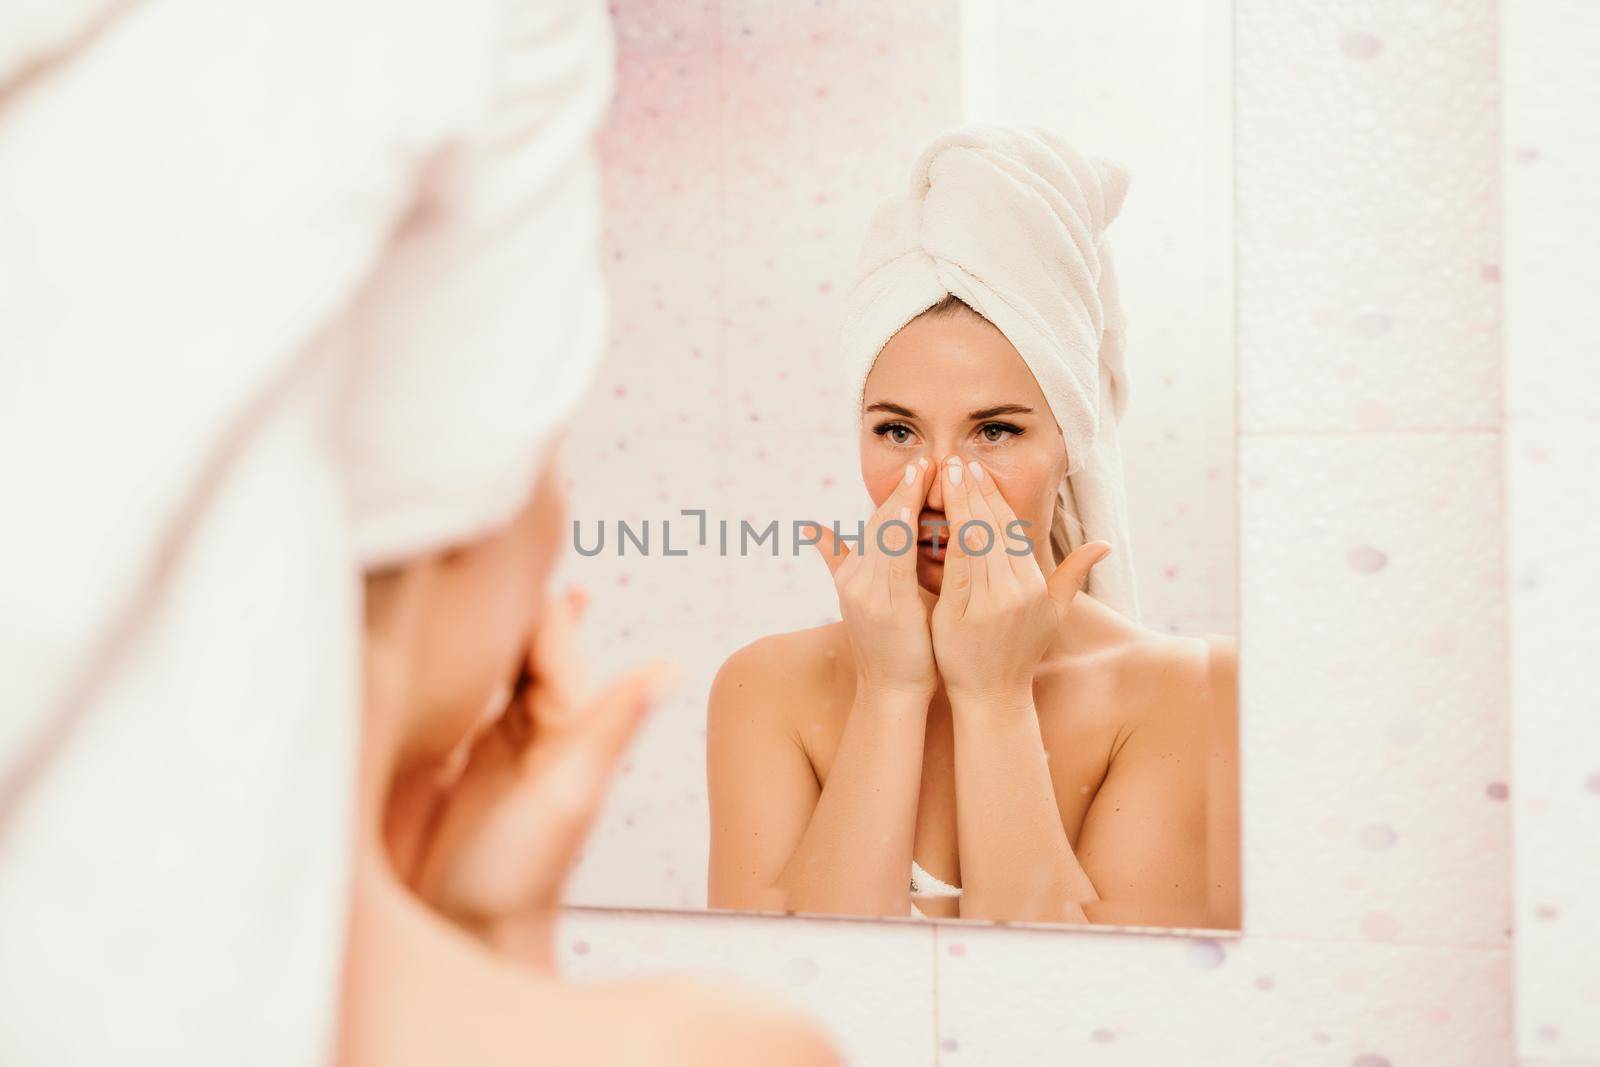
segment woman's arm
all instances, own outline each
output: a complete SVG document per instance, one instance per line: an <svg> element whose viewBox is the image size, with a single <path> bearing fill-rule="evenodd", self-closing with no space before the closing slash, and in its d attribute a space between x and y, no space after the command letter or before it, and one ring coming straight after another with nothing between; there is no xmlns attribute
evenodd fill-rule
<svg viewBox="0 0 1600 1067"><path fill-rule="evenodd" d="M709 896L713 905L779 907L794 911L903 916L910 912L909 881L928 704L937 688L927 609L917 582L914 523L931 484L927 463L909 464L898 486L879 504L854 554L818 524L816 544L833 577L855 674L854 698L825 787L819 789L798 733L815 702L826 699L833 683L800 676L793 657L779 658L768 640L729 660L714 686L708 724L708 772L713 824ZM775 694L782 694L790 713L782 714Z"/></svg>
<svg viewBox="0 0 1600 1067"><path fill-rule="evenodd" d="M824 698L813 686L798 685L768 639L735 653L715 679L710 700L707 759L711 813L711 857L708 895L711 906L856 914L906 915L909 911L909 878L928 701L916 695L858 688L825 788L820 790L794 724L804 711L786 715L778 693L797 693L810 701Z"/></svg>
<svg viewBox="0 0 1600 1067"><path fill-rule="evenodd" d="M1095 899L1095 888L1076 857L1062 824L1031 692L1006 698L969 698L951 694L954 725L957 823L962 891L961 917L1020 921L1086 922L1085 909L1077 902Z"/></svg>
<svg viewBox="0 0 1600 1067"><path fill-rule="evenodd" d="M1095 889L1079 864L1061 822L1032 695L1033 676L1042 655L1059 631L1089 569L1111 549L1100 541L1080 547L1059 564L1047 580L1034 556L1016 557L991 549L972 555L960 532L976 521L993 530L1009 529L1016 516L983 466L953 457L943 466L945 510L955 534L947 552L939 599L932 621L935 654L949 694L954 722L958 843L961 860L961 916L1007 920L1084 921L1082 902L1095 900Z"/></svg>
<svg viewBox="0 0 1600 1067"><path fill-rule="evenodd" d="M1235 660L1232 641L1224 639L1180 664L1153 665L1149 673L1155 683L1147 711L1114 752L1106 776L1088 812L1078 842L1078 854L1102 899L1084 909L1094 923L1236 928L1238 924L1238 835L1233 682Z"/></svg>

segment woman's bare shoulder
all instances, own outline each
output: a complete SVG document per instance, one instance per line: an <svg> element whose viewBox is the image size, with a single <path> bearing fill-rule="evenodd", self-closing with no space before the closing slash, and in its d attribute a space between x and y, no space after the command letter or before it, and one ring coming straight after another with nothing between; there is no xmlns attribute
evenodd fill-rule
<svg viewBox="0 0 1600 1067"><path fill-rule="evenodd" d="M779 699L787 704L798 698L813 696L838 684L848 666L849 644L841 621L830 624L762 637L737 649L724 661L713 684L712 701L755 698L769 704Z"/></svg>
<svg viewBox="0 0 1600 1067"><path fill-rule="evenodd" d="M1131 698L1127 706L1142 722L1177 727L1202 724L1222 705L1230 705L1236 698L1237 638L1216 634L1199 636L1172 634L1141 628L1137 637L1125 644L1120 657Z"/></svg>

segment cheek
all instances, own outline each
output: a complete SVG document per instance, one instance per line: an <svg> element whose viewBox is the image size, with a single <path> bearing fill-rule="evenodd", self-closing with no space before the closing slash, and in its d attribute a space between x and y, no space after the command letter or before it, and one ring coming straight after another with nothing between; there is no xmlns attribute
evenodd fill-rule
<svg viewBox="0 0 1600 1067"><path fill-rule="evenodd" d="M874 434L872 442L863 441L860 466L863 480L875 507L882 504L903 479L906 463L905 454L885 455Z"/></svg>
<svg viewBox="0 0 1600 1067"><path fill-rule="evenodd" d="M1052 514L1058 482L1054 466L1033 460L1010 459L1003 461L998 457L986 457L983 461L1016 517L1047 524Z"/></svg>

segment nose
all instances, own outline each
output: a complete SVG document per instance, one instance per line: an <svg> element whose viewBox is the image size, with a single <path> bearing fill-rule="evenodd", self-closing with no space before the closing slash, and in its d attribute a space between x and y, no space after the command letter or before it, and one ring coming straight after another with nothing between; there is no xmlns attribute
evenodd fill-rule
<svg viewBox="0 0 1600 1067"><path fill-rule="evenodd" d="M944 483L944 472L945 468L942 462L929 457L933 467L931 474L932 482L926 501L926 508L943 512L942 488Z"/></svg>

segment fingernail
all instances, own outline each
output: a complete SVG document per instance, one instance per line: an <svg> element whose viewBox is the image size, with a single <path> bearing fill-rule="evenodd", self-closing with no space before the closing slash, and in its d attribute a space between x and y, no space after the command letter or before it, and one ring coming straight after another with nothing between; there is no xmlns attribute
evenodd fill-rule
<svg viewBox="0 0 1600 1067"><path fill-rule="evenodd" d="M917 463L921 469L925 471L929 464L929 462L926 457L918 457Z"/></svg>
<svg viewBox="0 0 1600 1067"><path fill-rule="evenodd" d="M902 507L900 510L900 520L909 524L911 519L910 507Z"/></svg>
<svg viewBox="0 0 1600 1067"><path fill-rule="evenodd" d="M908 486L912 485L916 479L919 472L917 467L907 463L904 474L904 484Z"/></svg>
<svg viewBox="0 0 1600 1067"><path fill-rule="evenodd" d="M969 461L968 467L975 481L981 481L984 477L984 473L982 467L975 461Z"/></svg>
<svg viewBox="0 0 1600 1067"><path fill-rule="evenodd" d="M962 471L961 462L958 458L952 457L947 468L948 476L950 484L955 485L960 485L962 481Z"/></svg>

